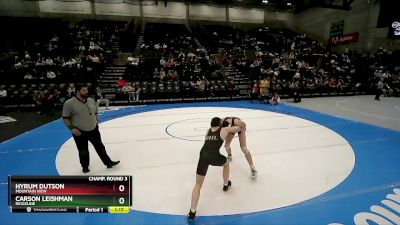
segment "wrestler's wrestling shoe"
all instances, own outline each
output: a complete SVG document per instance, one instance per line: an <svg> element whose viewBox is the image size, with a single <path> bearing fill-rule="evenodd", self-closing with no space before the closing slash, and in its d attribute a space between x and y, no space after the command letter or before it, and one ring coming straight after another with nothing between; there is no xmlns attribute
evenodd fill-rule
<svg viewBox="0 0 400 225"><path fill-rule="evenodd" d="M192 210L190 210L187 217L188 220L194 220L196 215L196 212L192 212Z"/></svg>
<svg viewBox="0 0 400 225"><path fill-rule="evenodd" d="M256 179L257 177L257 171L255 169L251 169L251 177L252 179Z"/></svg>
<svg viewBox="0 0 400 225"><path fill-rule="evenodd" d="M228 184L229 185L224 185L223 187L223 191L226 191L224 192L229 191L227 190L231 188L231 182L229 179Z"/></svg>

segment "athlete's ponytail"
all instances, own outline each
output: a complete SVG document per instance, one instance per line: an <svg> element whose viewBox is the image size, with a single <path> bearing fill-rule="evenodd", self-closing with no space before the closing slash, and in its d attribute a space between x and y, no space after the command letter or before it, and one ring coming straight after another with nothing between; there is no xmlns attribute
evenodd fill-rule
<svg viewBox="0 0 400 225"><path fill-rule="evenodd" d="M228 127L229 126L229 122L225 120L223 121L221 126L224 127Z"/></svg>

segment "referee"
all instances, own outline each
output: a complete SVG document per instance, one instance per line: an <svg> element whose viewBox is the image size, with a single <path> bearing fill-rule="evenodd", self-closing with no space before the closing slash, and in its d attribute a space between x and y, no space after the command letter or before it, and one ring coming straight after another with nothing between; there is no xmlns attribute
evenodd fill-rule
<svg viewBox="0 0 400 225"><path fill-rule="evenodd" d="M79 152L79 157L82 168L82 172L86 173L90 172L89 167L89 161L88 140L92 143L97 153L107 168L111 168L119 163L121 161L112 161L107 154L104 144L102 142L98 125L98 113L96 103L93 99L88 97L88 86L83 84L79 84L75 86L76 95L65 102L63 107L62 116L64 123L71 131Z"/></svg>

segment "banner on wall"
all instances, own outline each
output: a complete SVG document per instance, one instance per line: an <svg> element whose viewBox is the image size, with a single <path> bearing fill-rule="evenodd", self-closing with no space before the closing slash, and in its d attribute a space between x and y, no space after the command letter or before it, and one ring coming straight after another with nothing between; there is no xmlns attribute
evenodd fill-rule
<svg viewBox="0 0 400 225"><path fill-rule="evenodd" d="M359 32L353 32L355 33L351 33L338 36L332 37L329 38L328 44L331 45L342 45L351 43L358 42L359 34Z"/></svg>

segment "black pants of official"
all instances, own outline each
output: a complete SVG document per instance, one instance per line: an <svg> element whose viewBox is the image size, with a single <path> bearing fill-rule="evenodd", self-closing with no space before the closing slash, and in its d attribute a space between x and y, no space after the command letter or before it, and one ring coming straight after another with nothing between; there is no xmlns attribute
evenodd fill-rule
<svg viewBox="0 0 400 225"><path fill-rule="evenodd" d="M380 97L382 93L382 89L376 89L375 101L376 100L380 100Z"/></svg>
<svg viewBox="0 0 400 225"><path fill-rule="evenodd" d="M91 131L81 131L81 135L77 136L73 135L73 137L77 146L79 153L80 162L82 167L84 168L88 168L90 159L89 160L88 141L90 141L91 142L104 165L108 165L112 162L108 155L107 154L104 144L102 142L98 126L93 130Z"/></svg>

